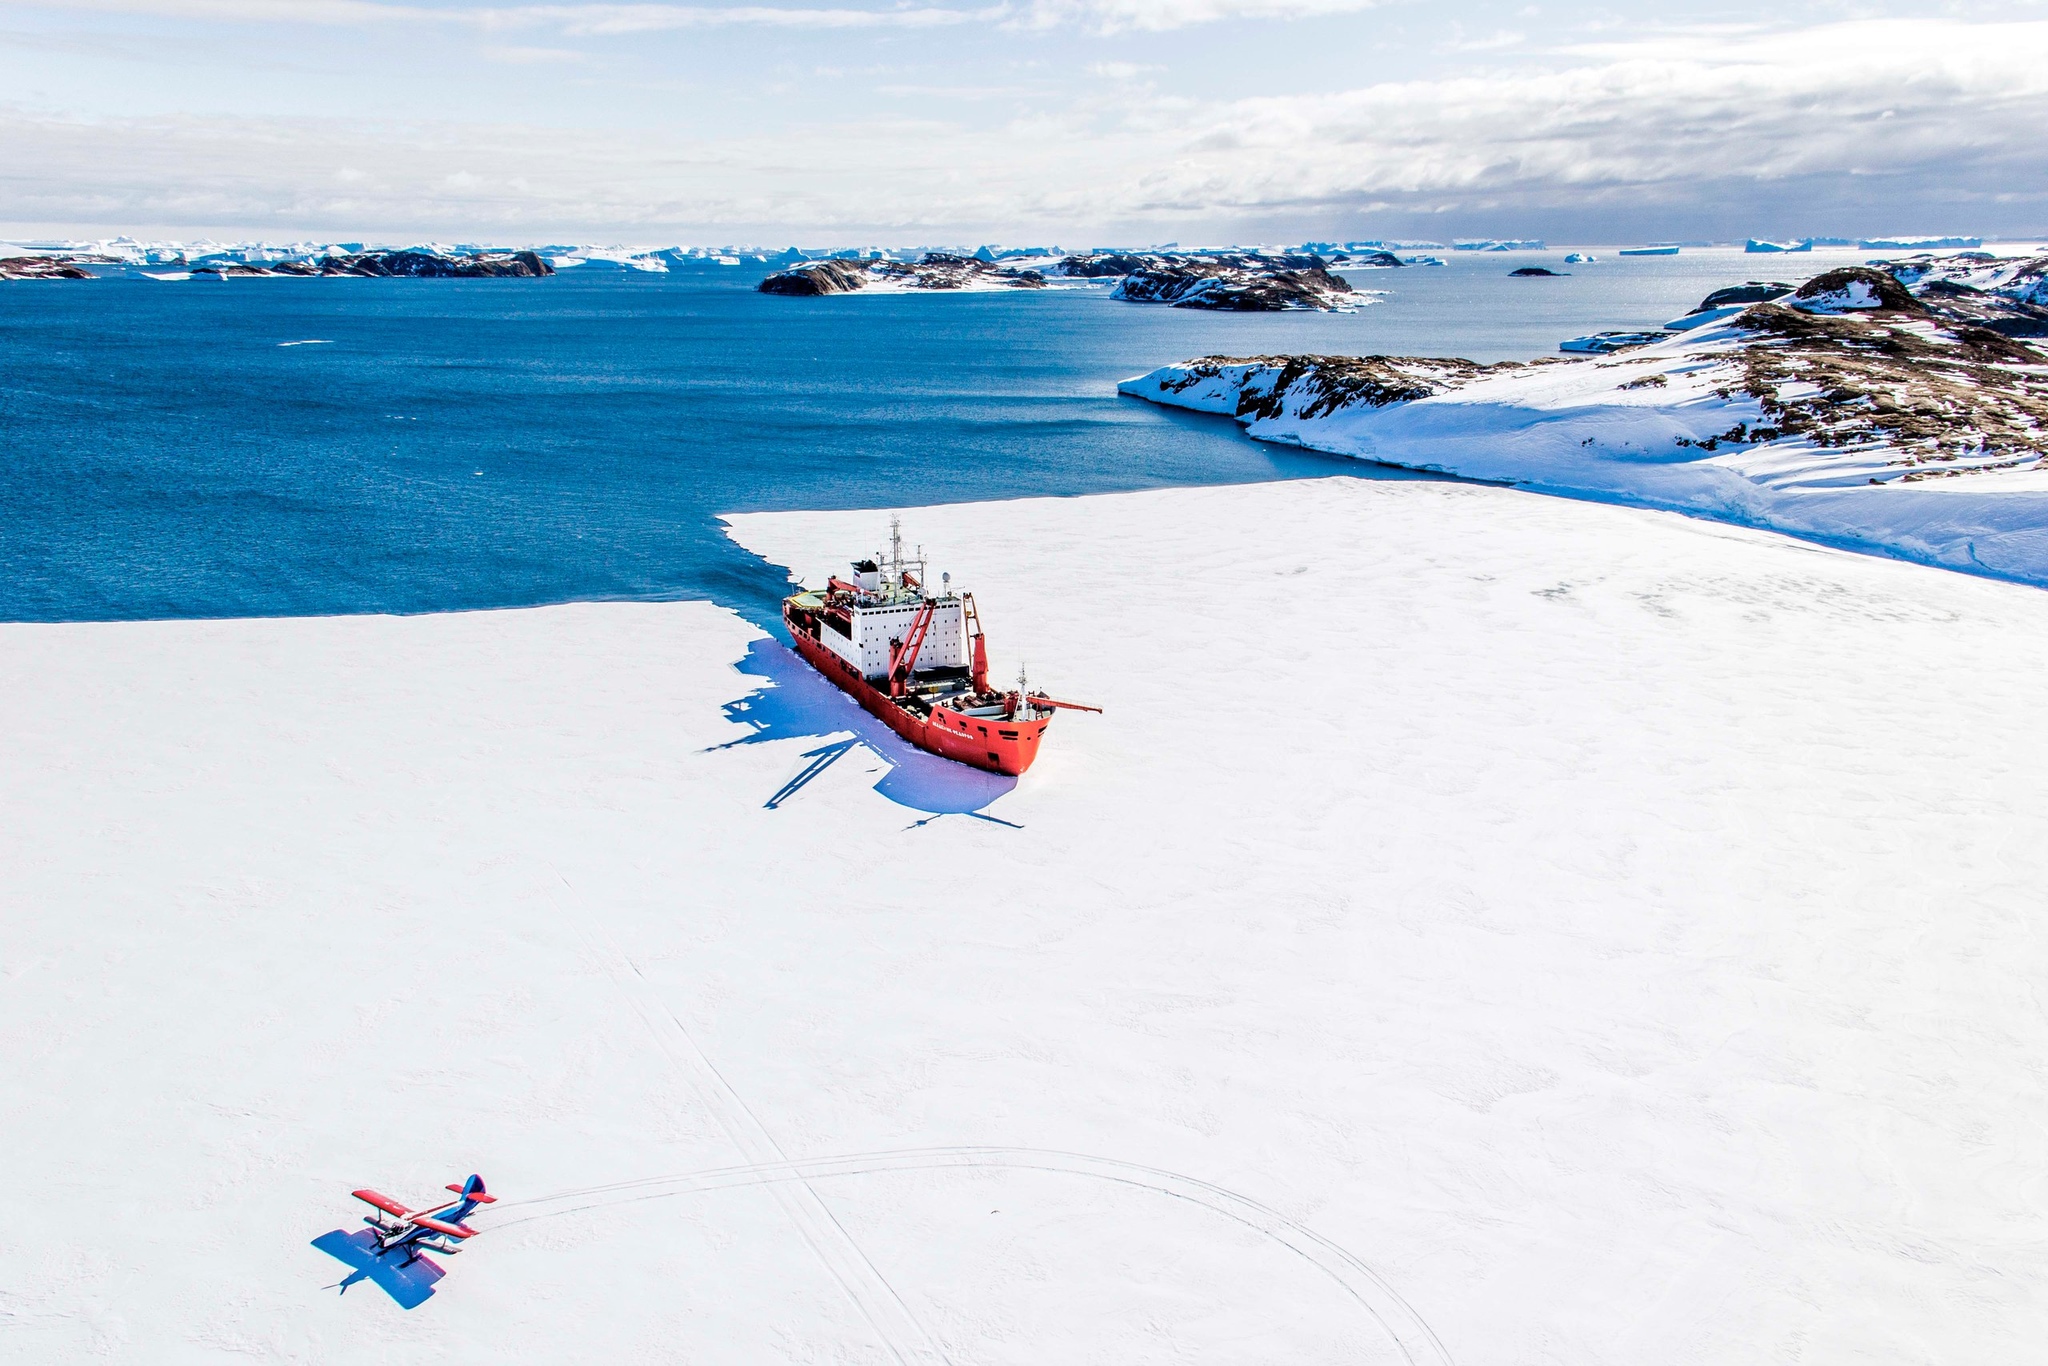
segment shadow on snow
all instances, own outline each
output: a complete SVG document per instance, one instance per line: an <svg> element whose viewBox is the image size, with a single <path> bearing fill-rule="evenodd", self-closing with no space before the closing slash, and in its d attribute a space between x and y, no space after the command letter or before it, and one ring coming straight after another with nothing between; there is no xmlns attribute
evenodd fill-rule
<svg viewBox="0 0 2048 1366"><path fill-rule="evenodd" d="M366 1229L351 1233L337 1228L316 1238L310 1244L354 1269L338 1286L343 1295L351 1285L364 1281L374 1283L403 1308L408 1310L418 1307L434 1294L434 1285L446 1272L423 1255L405 1266L403 1256L378 1256L376 1233Z"/></svg>
<svg viewBox="0 0 2048 1366"><path fill-rule="evenodd" d="M763 803L769 809L779 808L853 749L865 748L888 768L874 789L889 800L932 817L961 813L1008 826L1014 824L983 814L983 809L1015 788L1017 779L976 769L924 752L902 740L888 726L822 677L788 647L772 639L758 639L735 666L741 674L764 680L764 685L722 707L728 719L751 728L752 733L717 749L775 740L816 739L826 742L803 753L804 766Z"/></svg>

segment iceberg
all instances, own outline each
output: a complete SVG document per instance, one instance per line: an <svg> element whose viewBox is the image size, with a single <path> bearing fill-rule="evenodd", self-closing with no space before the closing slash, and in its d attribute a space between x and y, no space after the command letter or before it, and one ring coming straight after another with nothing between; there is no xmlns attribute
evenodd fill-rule
<svg viewBox="0 0 2048 1366"><path fill-rule="evenodd" d="M561 254L548 256L549 261L558 269L579 267L588 270L627 270L653 274L668 273L670 266L668 258L662 252L618 247L583 246L563 250Z"/></svg>
<svg viewBox="0 0 2048 1366"><path fill-rule="evenodd" d="M1942 249L1968 249L1981 248L1983 244L1981 237L1944 236L1900 237L1859 239L1854 245L1865 250L1907 250L1912 251Z"/></svg>

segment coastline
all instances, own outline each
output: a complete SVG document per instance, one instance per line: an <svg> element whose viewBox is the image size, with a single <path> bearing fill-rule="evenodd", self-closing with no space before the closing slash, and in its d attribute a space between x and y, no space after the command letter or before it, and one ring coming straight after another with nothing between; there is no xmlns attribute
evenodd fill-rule
<svg viewBox="0 0 2048 1366"><path fill-rule="evenodd" d="M1727 445L1729 433L1764 427L1770 419L1756 398L1740 391L1742 359L1755 340L1730 320L1612 357L1455 371L1458 361L1383 359L1394 379L1351 397L1342 357L1215 358L1167 366L1121 381L1118 392L1159 404L1233 418L1256 440L1590 501L1665 510L1964 572L2048 587L2048 471L2033 457L2010 463L1993 450L1955 463L1901 464L1904 452L1880 440L1837 446L1802 437Z"/></svg>

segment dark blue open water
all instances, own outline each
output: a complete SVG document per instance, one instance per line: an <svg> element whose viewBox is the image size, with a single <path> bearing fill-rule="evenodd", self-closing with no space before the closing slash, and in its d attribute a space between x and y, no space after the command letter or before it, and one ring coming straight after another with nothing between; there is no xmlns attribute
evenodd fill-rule
<svg viewBox="0 0 2048 1366"><path fill-rule="evenodd" d="M736 269L667 276L569 272L541 281L322 280L11 282L0 286L0 620L42 620L424 611L604 598L707 597L771 620L781 577L730 545L713 520L722 511L900 505L1370 472L1367 466L1253 444L1230 423L1118 398L1116 379L1195 354L1326 350L1536 356L1577 331L1660 322L1756 264L1719 254L1582 269L1567 281L1508 281L1516 257L1454 257L1451 265L1353 277L1393 291L1386 303L1349 315L1220 315L1115 303L1102 290L790 300L758 295Z"/></svg>

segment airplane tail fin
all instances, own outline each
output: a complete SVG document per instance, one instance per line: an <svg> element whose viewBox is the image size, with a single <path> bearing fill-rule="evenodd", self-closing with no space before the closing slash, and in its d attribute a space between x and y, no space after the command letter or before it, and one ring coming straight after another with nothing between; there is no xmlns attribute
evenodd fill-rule
<svg viewBox="0 0 2048 1366"><path fill-rule="evenodd" d="M485 1184L480 1175L473 1174L460 1184L450 1184L445 1188L465 1199L480 1204L495 1203L495 1197L486 1193Z"/></svg>

